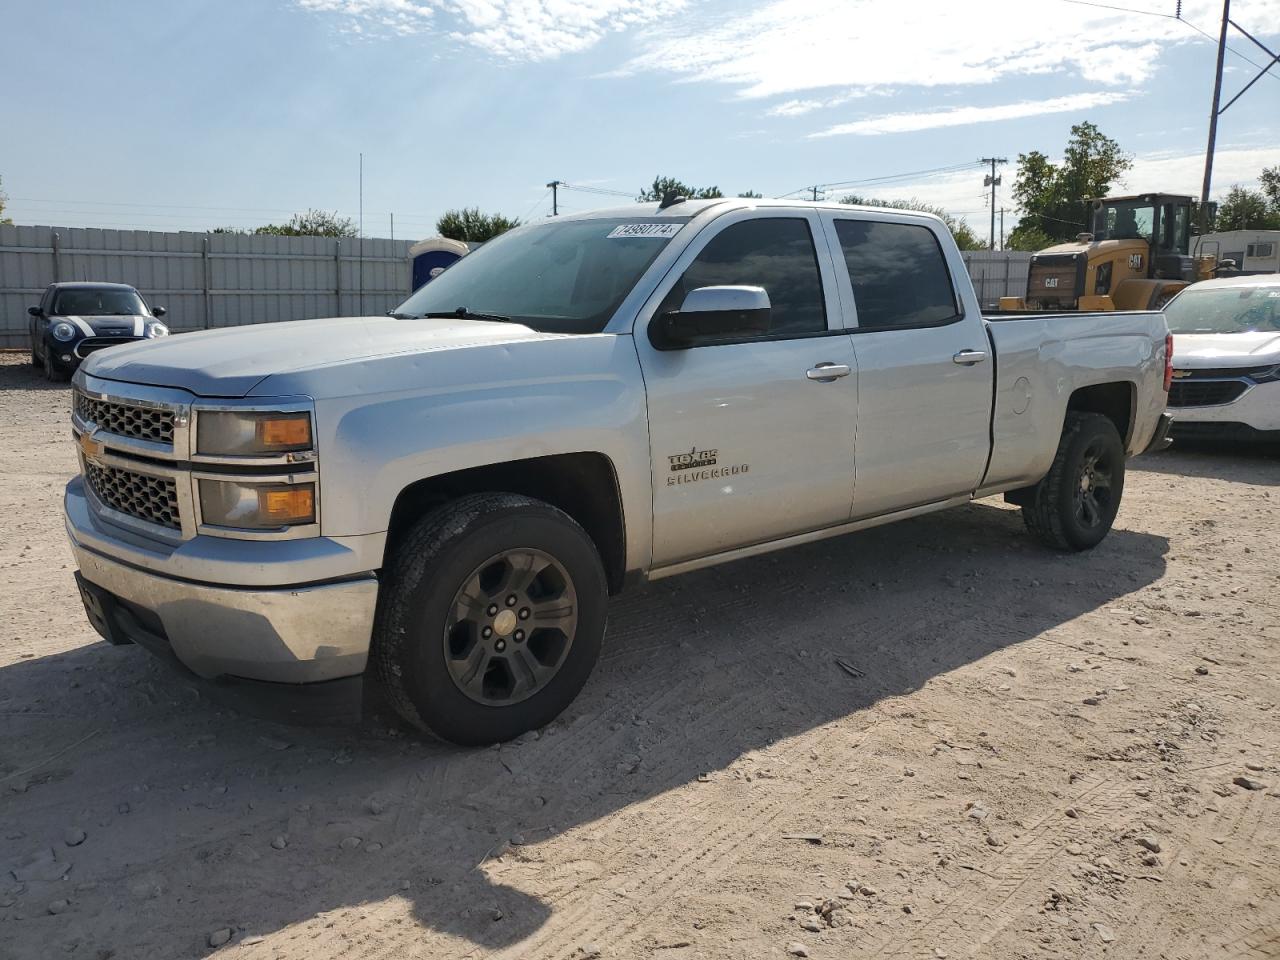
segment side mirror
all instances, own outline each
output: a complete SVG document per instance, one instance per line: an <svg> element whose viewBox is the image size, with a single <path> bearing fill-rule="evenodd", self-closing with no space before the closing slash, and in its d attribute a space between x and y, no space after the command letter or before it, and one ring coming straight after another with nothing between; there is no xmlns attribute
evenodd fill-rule
<svg viewBox="0 0 1280 960"><path fill-rule="evenodd" d="M43 315L42 309L38 306L29 306L27 311L30 316L35 317L39 317Z"/></svg>
<svg viewBox="0 0 1280 960"><path fill-rule="evenodd" d="M152 313L156 318L164 317L167 312L166 308L163 306L154 306L152 309Z"/></svg>
<svg viewBox="0 0 1280 960"><path fill-rule="evenodd" d="M687 294L679 310L656 316L649 325L650 340L657 350L670 350L686 348L696 344L756 337L769 333L771 321L771 305L767 292L759 286L709 286L695 289Z"/></svg>

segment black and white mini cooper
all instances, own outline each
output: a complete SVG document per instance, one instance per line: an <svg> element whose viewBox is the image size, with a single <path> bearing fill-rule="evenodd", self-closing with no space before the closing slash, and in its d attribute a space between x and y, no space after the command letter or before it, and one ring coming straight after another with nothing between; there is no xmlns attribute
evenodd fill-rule
<svg viewBox="0 0 1280 960"><path fill-rule="evenodd" d="M72 374L84 358L94 351L122 343L167 336L170 330L158 318L165 315L164 307L150 308L135 288L126 284L83 282L64 282L48 285L39 305L30 307L31 364L43 367L49 380L65 380Z"/></svg>

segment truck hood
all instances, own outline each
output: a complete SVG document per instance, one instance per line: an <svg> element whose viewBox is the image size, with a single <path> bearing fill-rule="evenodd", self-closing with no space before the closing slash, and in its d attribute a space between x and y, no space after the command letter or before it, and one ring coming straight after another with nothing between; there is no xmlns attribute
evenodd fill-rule
<svg viewBox="0 0 1280 960"><path fill-rule="evenodd" d="M1245 367L1256 367L1269 362L1280 362L1280 333L1263 331L1221 334L1174 334L1173 366L1180 369L1215 368L1238 366Z"/></svg>
<svg viewBox="0 0 1280 960"><path fill-rule="evenodd" d="M328 366L400 354L456 349L479 345L556 338L513 323L443 319L397 319L385 317L332 318L270 323L180 335L124 345L91 354L82 367L87 374L104 379L184 389L203 397L242 398L268 376L309 371Z"/></svg>

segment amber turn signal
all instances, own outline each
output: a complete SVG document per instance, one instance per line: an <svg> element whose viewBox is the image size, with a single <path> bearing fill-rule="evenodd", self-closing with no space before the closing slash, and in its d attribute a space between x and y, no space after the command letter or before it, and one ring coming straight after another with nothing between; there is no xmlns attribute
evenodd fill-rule
<svg viewBox="0 0 1280 960"><path fill-rule="evenodd" d="M259 514L262 520L268 523L283 525L313 522L314 518L314 486L310 484L286 487L263 487L258 490Z"/></svg>
<svg viewBox="0 0 1280 960"><path fill-rule="evenodd" d="M262 448L268 450L305 449L311 446L310 418L307 413L258 419L256 426L257 441Z"/></svg>

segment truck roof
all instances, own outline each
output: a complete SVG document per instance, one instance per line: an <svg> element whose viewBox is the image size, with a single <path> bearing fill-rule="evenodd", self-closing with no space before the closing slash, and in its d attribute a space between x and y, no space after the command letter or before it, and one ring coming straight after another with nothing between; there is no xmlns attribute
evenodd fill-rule
<svg viewBox="0 0 1280 960"><path fill-rule="evenodd" d="M111 282L81 281L62 281L50 284L50 286L59 289L108 289L137 290L130 284Z"/></svg>
<svg viewBox="0 0 1280 960"><path fill-rule="evenodd" d="M725 212L740 209L777 207L790 209L807 208L834 210L846 212L857 210L941 220L936 216L925 211L887 207L852 205L829 200L815 201L796 199L737 198L717 198L713 199L690 199L662 208L655 202L638 203L561 215L556 219L635 218L692 217L712 208Z"/></svg>

